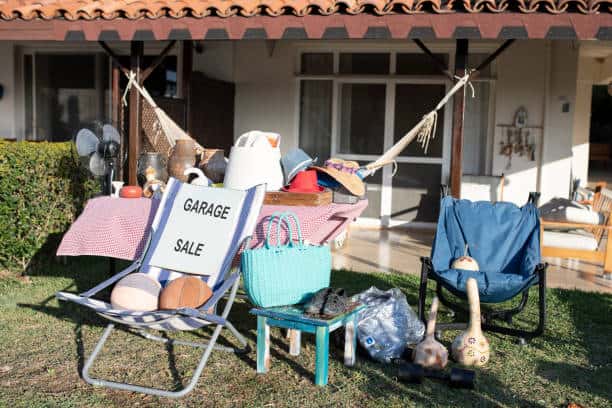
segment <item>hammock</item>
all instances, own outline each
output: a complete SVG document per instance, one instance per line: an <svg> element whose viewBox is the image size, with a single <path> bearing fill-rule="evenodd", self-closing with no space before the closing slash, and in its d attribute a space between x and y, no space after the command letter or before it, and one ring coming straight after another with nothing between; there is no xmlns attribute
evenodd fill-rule
<svg viewBox="0 0 612 408"><path fill-rule="evenodd" d="M391 164L396 165L395 159L406 147L410 143L416 138L417 142L420 143L426 154L431 141L435 136L437 122L438 112L450 99L456 92L464 86L469 83L471 73L467 73L463 77L459 78L457 82L432 111L423 116L420 122L409 131L394 145L376 160L364 166L360 172L360 177L364 178L375 173L380 168L386 165ZM470 84L472 92L472 97L474 97L474 91Z"/></svg>
<svg viewBox="0 0 612 408"><path fill-rule="evenodd" d="M127 105L126 97L131 87L136 88L144 100L142 112L143 123L151 123L153 126L143 126L146 140L151 146L153 150L167 157L169 157L176 143L176 140L185 139L192 139L164 110L159 107L146 89L137 83L135 73L131 71L127 76L128 82L123 95L123 104ZM194 140L197 151L200 155L204 148Z"/></svg>
<svg viewBox="0 0 612 408"><path fill-rule="evenodd" d="M374 174L379 168L389 164L396 165L395 158L415 139L421 144L426 154L430 142L435 136L438 112L450 99L457 91L467 84L471 86L469 82L471 73L467 73L463 77L459 78L457 82L432 111L423 116L420 122L409 131L393 146L376 160L364 166L359 173L361 178ZM182 139L193 139L179 126L158 106L145 88L139 85L135 79L135 72L130 72L127 76L129 81L123 96L123 103L127 106L126 96L131 86L136 88L144 99L143 116L151 116L151 112L155 115L152 128L145 130L145 136L155 151L169 156L177 140ZM194 140L197 152L201 154L204 148ZM474 97L474 91L472 87L472 97Z"/></svg>

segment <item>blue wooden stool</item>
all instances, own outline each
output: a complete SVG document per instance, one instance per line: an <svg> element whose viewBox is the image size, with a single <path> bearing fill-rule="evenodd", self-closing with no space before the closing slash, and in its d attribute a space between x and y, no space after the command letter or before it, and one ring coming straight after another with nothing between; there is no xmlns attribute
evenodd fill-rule
<svg viewBox="0 0 612 408"><path fill-rule="evenodd" d="M358 312L363 309L364 305L358 304L348 312L328 320L305 316L300 305L278 307L261 309L257 308L252 309L251 313L257 315L257 373L266 373L270 366L270 354L269 350L270 344L270 327L277 327L284 328L289 330L288 336L290 340L290 354L298 356L300 352L301 332L314 333L316 338L316 353L315 384L322 386L327 385L328 378L329 334L338 328L345 326L345 339L344 362L346 366L353 366L356 359L357 325L358 321Z"/></svg>

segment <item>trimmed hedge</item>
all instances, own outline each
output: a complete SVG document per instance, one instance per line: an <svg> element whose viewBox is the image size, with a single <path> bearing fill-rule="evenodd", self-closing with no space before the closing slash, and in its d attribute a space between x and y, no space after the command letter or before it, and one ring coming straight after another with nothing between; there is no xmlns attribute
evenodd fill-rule
<svg viewBox="0 0 612 408"><path fill-rule="evenodd" d="M73 143L21 142L0 141L0 269L24 273L39 260L54 255L61 236L80 212L86 200L99 188L80 164Z"/></svg>

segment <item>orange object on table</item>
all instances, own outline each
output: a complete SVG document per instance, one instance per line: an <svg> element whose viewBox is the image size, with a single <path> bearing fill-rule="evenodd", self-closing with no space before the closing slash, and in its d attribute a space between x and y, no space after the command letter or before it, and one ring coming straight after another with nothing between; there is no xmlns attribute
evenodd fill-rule
<svg viewBox="0 0 612 408"><path fill-rule="evenodd" d="M121 188L119 195L122 198L138 198L142 197L143 193L143 191L141 187L137 186L129 186L129 185Z"/></svg>
<svg viewBox="0 0 612 408"><path fill-rule="evenodd" d="M276 148L278 145L278 138L277 136L269 135L267 137L269 144L270 142L271 147Z"/></svg>

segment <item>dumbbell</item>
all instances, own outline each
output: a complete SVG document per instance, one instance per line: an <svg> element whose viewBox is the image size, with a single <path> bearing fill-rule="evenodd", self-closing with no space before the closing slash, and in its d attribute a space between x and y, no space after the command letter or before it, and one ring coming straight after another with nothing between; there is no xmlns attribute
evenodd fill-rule
<svg viewBox="0 0 612 408"><path fill-rule="evenodd" d="M399 364L398 373L398 379L412 383L420 384L425 377L438 380L446 381L451 387L460 388L466 388L473 389L475 382L475 372L471 370L456 368L452 368L449 372L442 370L438 370L426 368L418 364L406 363Z"/></svg>

